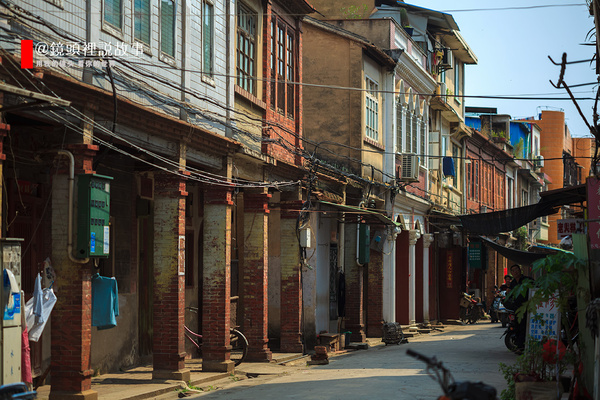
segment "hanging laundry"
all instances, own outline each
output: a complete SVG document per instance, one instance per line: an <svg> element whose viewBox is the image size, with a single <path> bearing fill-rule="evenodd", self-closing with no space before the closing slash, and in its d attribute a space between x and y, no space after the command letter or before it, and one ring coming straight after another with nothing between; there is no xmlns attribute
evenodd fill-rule
<svg viewBox="0 0 600 400"><path fill-rule="evenodd" d="M21 358L22 362L21 371L21 380L27 384L28 388L32 385L33 379L32 380L31 362L30 355L29 336L26 324L23 327L21 338Z"/></svg>
<svg viewBox="0 0 600 400"><path fill-rule="evenodd" d="M96 326L99 329L108 329L117 325L116 318L119 314L118 295L118 290L116 278L103 277L96 273L92 278L92 326Z"/></svg>
<svg viewBox="0 0 600 400"><path fill-rule="evenodd" d="M44 323L43 310L43 293L41 285L42 278L39 272L35 280L34 287L33 295L32 300L33 298L33 314L35 317L35 323Z"/></svg>
<svg viewBox="0 0 600 400"><path fill-rule="evenodd" d="M447 157L443 157L443 173L445 176L449 176L456 177L454 161L452 157L446 156Z"/></svg>
<svg viewBox="0 0 600 400"><path fill-rule="evenodd" d="M26 302L25 309L25 317L30 341L37 342L39 339L50 316L52 310L57 300L52 288L46 288L42 290L41 301L38 299L41 304L41 317L37 316L34 311L34 305L35 295Z"/></svg>
<svg viewBox="0 0 600 400"><path fill-rule="evenodd" d="M43 287L52 287L54 282L56 278L56 274L52 266L51 261L49 257L48 257L44 260L43 265L43 272L42 276L43 280Z"/></svg>

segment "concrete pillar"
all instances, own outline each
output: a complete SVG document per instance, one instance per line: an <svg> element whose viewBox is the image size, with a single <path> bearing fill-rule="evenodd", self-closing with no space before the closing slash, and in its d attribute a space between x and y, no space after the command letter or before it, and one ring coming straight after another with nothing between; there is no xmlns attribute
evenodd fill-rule
<svg viewBox="0 0 600 400"><path fill-rule="evenodd" d="M232 189L225 187L208 187L204 193L204 250L203 263L204 267L203 280L203 333L203 357L202 370L212 372L234 372L234 362L230 360L230 329L231 257Z"/></svg>
<svg viewBox="0 0 600 400"><path fill-rule="evenodd" d="M165 172L155 173L154 226L154 267L153 328L153 371L152 375L154 379L169 379L186 381L190 380L190 370L185 368L185 342L184 329L185 317L184 313L185 297L185 196L187 196L185 180L174 174Z"/></svg>
<svg viewBox="0 0 600 400"><path fill-rule="evenodd" d="M61 322L54 325L51 332L51 372L52 380L49 399L63 399L94 400L98 398L98 393L91 389L91 378L94 372L91 368L91 287L92 263L83 264L72 261L67 252L68 210L69 197L68 192L69 182L68 167L66 163L53 180L52 207L52 261L57 275L54 286L59 294L52 315L53 320ZM67 147L75 154L75 174L91 172L93 156L98 149L97 146L79 144ZM74 244L76 238L71 238Z"/></svg>
<svg viewBox="0 0 600 400"><path fill-rule="evenodd" d="M429 313L430 305L430 294L429 290L430 284L430 278L429 274L430 270L430 262L429 251L430 247L434 240L433 234L424 234L423 237L423 315L424 323L429 323L430 319Z"/></svg>
<svg viewBox="0 0 600 400"><path fill-rule="evenodd" d="M302 334L302 281L301 276L302 266L296 226L298 217L298 211L302 205L302 200L281 201L281 346L281 352L303 353Z"/></svg>
<svg viewBox="0 0 600 400"><path fill-rule="evenodd" d="M409 320L410 324L416 324L416 258L415 254L416 250L415 248L417 240L420 238L420 232L417 230L410 230L409 233Z"/></svg>
<svg viewBox="0 0 600 400"><path fill-rule="evenodd" d="M396 322L396 266L395 262L396 258L396 234L394 230L392 233L388 233L388 238L384 244L383 261L383 290L382 318L386 322Z"/></svg>
<svg viewBox="0 0 600 400"><path fill-rule="evenodd" d="M268 361L272 360L272 354L268 346L268 216L269 212L268 201L271 196L266 189L261 189L259 192L244 190L244 228L243 257L242 284L244 317L243 330L249 344L249 348L247 357L248 361Z"/></svg>
<svg viewBox="0 0 600 400"><path fill-rule="evenodd" d="M364 298L364 288L363 267L357 264L357 223L347 223L345 226L345 245L344 260L346 283L346 330L352 332L351 337L351 341L356 342L366 342L363 306Z"/></svg>

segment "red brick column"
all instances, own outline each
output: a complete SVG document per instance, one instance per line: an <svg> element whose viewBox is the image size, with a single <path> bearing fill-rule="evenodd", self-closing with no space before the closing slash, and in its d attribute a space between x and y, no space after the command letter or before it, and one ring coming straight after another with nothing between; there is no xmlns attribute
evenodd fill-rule
<svg viewBox="0 0 600 400"><path fill-rule="evenodd" d="M93 169L93 158L98 150L100 146L82 143L77 144L73 144L67 145L67 149L73 153L75 160L75 174L92 174L96 172Z"/></svg>
<svg viewBox="0 0 600 400"><path fill-rule="evenodd" d="M370 256L370 260L367 266L368 270L367 299L367 337L382 337L383 306L383 254L380 252L371 250Z"/></svg>
<svg viewBox="0 0 600 400"><path fill-rule="evenodd" d="M272 354L268 346L268 216L269 212L268 203L270 196L264 189L259 192L244 191L244 241L243 245L244 257L242 276L242 282L244 318L243 329L249 343L248 361L268 361L272 360Z"/></svg>
<svg viewBox="0 0 600 400"><path fill-rule="evenodd" d="M0 176L4 176L4 160L6 160L6 155L4 152L3 142L5 137L7 136L10 130L10 125L0 123ZM3 204L6 200L4 197L4 191L3 189L1 194L0 192L0 204ZM0 221L4 216L4 211L0 208ZM0 102L2 99L2 95L0 95Z"/></svg>
<svg viewBox="0 0 600 400"><path fill-rule="evenodd" d="M285 202L281 201L281 314L280 318L281 322L281 352L303 353L303 349L301 325L302 317L302 296L301 265L300 250L296 230L296 224L299 213L297 211L302 207L302 201L291 201Z"/></svg>
<svg viewBox="0 0 600 400"><path fill-rule="evenodd" d="M357 245L357 223L347 223L345 226L345 238L344 242L345 246L344 257L345 276L346 282L346 320L345 329L351 332L351 341L356 342L365 342L366 340L363 308L364 290L363 267L359 266L356 261L357 257L356 251Z"/></svg>
<svg viewBox="0 0 600 400"><path fill-rule="evenodd" d="M203 318L202 322L203 332L203 344L202 351L203 357L202 370L217 372L234 372L234 362L230 360L230 339L229 335L230 325L231 259L232 193L232 188L210 187L204 191L204 218L203 295Z"/></svg>
<svg viewBox="0 0 600 400"><path fill-rule="evenodd" d="M185 180L178 176L170 173L163 172L155 174L154 225L154 286L153 309L153 379L170 379L188 381L190 377L190 371L185 368L184 318L185 292L185 198L187 194Z"/></svg>
<svg viewBox="0 0 600 400"><path fill-rule="evenodd" d="M97 392L91 389L91 378L93 374L90 363L91 351L91 287L92 263L83 264L72 261L67 251L68 233L69 179L68 168L60 170L53 181L51 241L52 239L52 261L57 276L54 285L57 294L57 302L51 314L53 324L51 332L51 374L52 380L49 398L64 400L77 399L94 400L98 398ZM95 146L91 146L84 156L80 153L76 155L75 165L91 165Z"/></svg>

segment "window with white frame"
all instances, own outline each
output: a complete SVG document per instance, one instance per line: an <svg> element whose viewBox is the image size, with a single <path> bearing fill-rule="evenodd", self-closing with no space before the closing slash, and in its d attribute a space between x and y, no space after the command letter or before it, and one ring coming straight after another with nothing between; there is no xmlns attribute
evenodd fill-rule
<svg viewBox="0 0 600 400"><path fill-rule="evenodd" d="M378 132L379 126L379 103L378 84L374 81L367 77L365 81L366 85L365 108L365 132L367 137L378 142L379 138Z"/></svg>
<svg viewBox="0 0 600 400"><path fill-rule="evenodd" d="M397 101L397 110L396 133L396 153L403 153L403 120L405 112L405 107L401 104L399 98Z"/></svg>
<svg viewBox="0 0 600 400"><path fill-rule="evenodd" d="M104 0L103 5L103 18L104 22L108 23L112 27L117 29L121 31L123 22L122 17L122 7L123 5L122 0Z"/></svg>
<svg viewBox="0 0 600 400"><path fill-rule="evenodd" d="M509 209L514 208L514 200L513 202L514 194L514 179L508 175L507 180L507 208Z"/></svg>
<svg viewBox="0 0 600 400"><path fill-rule="evenodd" d="M421 119L420 130L420 162L421 166L425 167L426 165L427 159L426 155L427 151L425 150L426 148L426 135L428 135L427 130L427 125L424 119Z"/></svg>
<svg viewBox="0 0 600 400"><path fill-rule="evenodd" d="M238 1L237 14L237 47L236 52L237 58L236 62L237 78L237 85L251 94L256 95L256 84L255 80L256 76L256 39L258 18L257 13L242 3Z"/></svg>
<svg viewBox="0 0 600 400"><path fill-rule="evenodd" d="M134 0L134 39L144 44L149 46L150 44L151 27L150 22L151 13L150 8L150 0Z"/></svg>
<svg viewBox="0 0 600 400"><path fill-rule="evenodd" d="M454 73L454 86L455 86L454 90L455 100L460 102L461 84L461 78L460 69L461 65L458 60L455 60Z"/></svg>
<svg viewBox="0 0 600 400"><path fill-rule="evenodd" d="M203 46L202 69L204 75L212 76L213 72L214 40L214 6L211 2L204 0L202 6L202 42Z"/></svg>
<svg viewBox="0 0 600 400"><path fill-rule="evenodd" d="M160 30L161 34L160 39L160 47L162 53L171 57L175 57L175 31L176 9L176 4L174 0L161 0L160 7Z"/></svg>
<svg viewBox="0 0 600 400"><path fill-rule="evenodd" d="M405 110L404 119L405 117L404 123L405 129L404 127L404 132L406 139L406 152L411 154L412 150L412 141L411 137L412 131L412 114L408 106Z"/></svg>
<svg viewBox="0 0 600 400"><path fill-rule="evenodd" d="M273 15L271 22L271 50L270 61L271 77L276 80L271 83L271 107L289 118L294 118L295 104L295 88L294 81L296 80L295 49L295 33L292 27L277 15Z"/></svg>
<svg viewBox="0 0 600 400"><path fill-rule="evenodd" d="M521 207L529 205L529 195L527 190L523 189L521 191Z"/></svg>
<svg viewBox="0 0 600 400"><path fill-rule="evenodd" d="M417 154L419 153L418 148L418 134L419 130L418 125L419 121L415 111L412 113L411 134L411 152Z"/></svg>

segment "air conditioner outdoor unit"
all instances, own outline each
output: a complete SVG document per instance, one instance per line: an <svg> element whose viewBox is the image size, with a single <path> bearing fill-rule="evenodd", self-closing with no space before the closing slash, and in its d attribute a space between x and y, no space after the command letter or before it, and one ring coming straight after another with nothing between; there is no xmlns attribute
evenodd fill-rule
<svg viewBox="0 0 600 400"><path fill-rule="evenodd" d="M535 158L534 163L534 167L536 171L537 171L544 167L544 157L541 155L539 155Z"/></svg>
<svg viewBox="0 0 600 400"><path fill-rule="evenodd" d="M419 180L419 157L415 154L407 153L402 155L400 175L399 177L401 181L408 182L414 182Z"/></svg>
<svg viewBox="0 0 600 400"><path fill-rule="evenodd" d="M453 57L452 50L449 48L445 48L442 50L443 52L442 58L439 65L439 67L443 70L449 69L453 68Z"/></svg>

